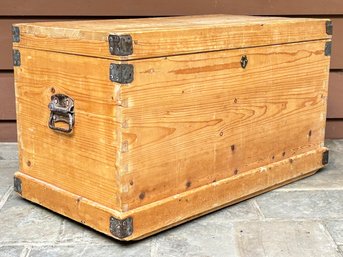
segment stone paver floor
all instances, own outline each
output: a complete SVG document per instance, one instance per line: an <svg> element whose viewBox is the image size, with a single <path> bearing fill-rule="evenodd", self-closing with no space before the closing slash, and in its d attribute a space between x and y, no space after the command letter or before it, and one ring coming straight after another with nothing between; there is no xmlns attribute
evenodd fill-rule
<svg viewBox="0 0 343 257"><path fill-rule="evenodd" d="M134 257L147 256L183 256L202 257L206 256L231 257L258 257L263 256L274 257L343 257L343 140L332 140L325 142L330 149L330 164L324 169L310 177L200 218L141 241L130 243L122 243L107 237L88 228L20 198L13 192L12 181L13 173L18 169L17 150L16 144L0 144L0 256L16 257L41 256L93 256L97 257L110 256L130 256Z"/></svg>

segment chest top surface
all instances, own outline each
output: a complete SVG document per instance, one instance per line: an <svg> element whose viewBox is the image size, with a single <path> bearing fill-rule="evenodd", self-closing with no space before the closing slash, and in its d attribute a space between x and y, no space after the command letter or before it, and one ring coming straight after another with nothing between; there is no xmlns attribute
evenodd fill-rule
<svg viewBox="0 0 343 257"><path fill-rule="evenodd" d="M153 18L101 20L54 22L23 23L14 25L13 30L14 47L23 47L36 49L120 60L127 60L185 54L251 47L281 44L326 39L331 38L332 30L331 20L323 19L244 16L226 15L203 15L201 16L188 16Z"/></svg>

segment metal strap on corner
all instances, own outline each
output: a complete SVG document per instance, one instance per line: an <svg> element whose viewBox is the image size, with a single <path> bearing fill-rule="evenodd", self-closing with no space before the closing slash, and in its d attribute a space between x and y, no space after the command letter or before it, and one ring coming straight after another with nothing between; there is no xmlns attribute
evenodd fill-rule
<svg viewBox="0 0 343 257"><path fill-rule="evenodd" d="M20 66L21 64L21 58L20 51L16 49L13 49L13 65L16 66Z"/></svg>
<svg viewBox="0 0 343 257"><path fill-rule="evenodd" d="M19 27L13 26L12 27L12 42L20 42L20 31Z"/></svg>
<svg viewBox="0 0 343 257"><path fill-rule="evenodd" d="M123 84L131 83L133 81L134 77L134 66L131 64L119 64L111 63L110 66L110 80L113 82L115 82Z"/></svg>
<svg viewBox="0 0 343 257"><path fill-rule="evenodd" d="M118 219L115 218L111 216L110 219L110 223L109 227L110 231L112 234L114 236L121 239L129 236L132 235L133 231L133 220L131 217L127 217L127 218L122 220Z"/></svg>
<svg viewBox="0 0 343 257"><path fill-rule="evenodd" d="M132 37L129 35L110 35L108 36L109 46L109 50L112 55L123 56L131 55L133 52L133 44Z"/></svg>
<svg viewBox="0 0 343 257"><path fill-rule="evenodd" d="M331 20L327 21L326 22L326 32L328 35L332 35L333 33L333 25Z"/></svg>
<svg viewBox="0 0 343 257"><path fill-rule="evenodd" d="M325 56L331 56L332 46L332 42L330 41L325 43L325 47L324 52Z"/></svg>
<svg viewBox="0 0 343 257"><path fill-rule="evenodd" d="M20 194L22 194L22 183L20 179L16 177L12 178L15 180L13 181L14 183L13 185L14 191Z"/></svg>
<svg viewBox="0 0 343 257"><path fill-rule="evenodd" d="M322 163L322 165L327 165L329 161L329 150L327 150L323 152Z"/></svg>

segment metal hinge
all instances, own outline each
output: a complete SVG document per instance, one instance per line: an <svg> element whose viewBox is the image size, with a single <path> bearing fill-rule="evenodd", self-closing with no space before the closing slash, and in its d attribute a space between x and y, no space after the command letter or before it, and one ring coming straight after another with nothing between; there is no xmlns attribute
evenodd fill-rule
<svg viewBox="0 0 343 257"><path fill-rule="evenodd" d="M118 219L115 218L111 216L110 219L110 223L109 227L111 234L115 236L116 237L121 239L129 236L132 235L133 231L133 219L130 217L127 218L122 220Z"/></svg>
<svg viewBox="0 0 343 257"><path fill-rule="evenodd" d="M16 177L14 177L14 191L20 194L22 194L22 183L20 179Z"/></svg>
<svg viewBox="0 0 343 257"><path fill-rule="evenodd" d="M324 49L325 56L331 56L332 44L332 42L330 41L328 42L326 42L325 45L325 51Z"/></svg>
<svg viewBox="0 0 343 257"><path fill-rule="evenodd" d="M332 35L333 33L333 25L331 20L327 21L326 22L326 32L328 35Z"/></svg>
<svg viewBox="0 0 343 257"><path fill-rule="evenodd" d="M329 150L327 150L323 152L322 161L322 165L324 165L328 164L329 160Z"/></svg>
<svg viewBox="0 0 343 257"><path fill-rule="evenodd" d="M19 27L16 26L12 26L12 42L20 42L20 31Z"/></svg>
<svg viewBox="0 0 343 257"><path fill-rule="evenodd" d="M133 65L129 64L116 64L112 63L111 65L110 63L110 80L113 82L115 82L123 84L131 83L133 81L134 77L134 69Z"/></svg>
<svg viewBox="0 0 343 257"><path fill-rule="evenodd" d="M13 65L16 66L20 66L21 64L21 60L20 51L16 49L14 49L13 52Z"/></svg>
<svg viewBox="0 0 343 257"><path fill-rule="evenodd" d="M112 55L123 56L131 55L133 52L133 44L132 37L129 35L110 35L108 36L109 44L109 48L110 52Z"/></svg>

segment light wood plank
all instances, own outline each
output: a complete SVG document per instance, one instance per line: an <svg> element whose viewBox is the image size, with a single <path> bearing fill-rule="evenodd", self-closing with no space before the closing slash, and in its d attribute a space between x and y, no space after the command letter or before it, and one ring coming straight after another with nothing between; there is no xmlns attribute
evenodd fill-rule
<svg viewBox="0 0 343 257"><path fill-rule="evenodd" d="M323 166L324 137L330 56L326 56L324 50L332 37L324 30L327 20L220 16L216 16L118 21L25 24L20 26L22 40L14 46L21 53L21 66L15 66L20 172L15 175L22 180L24 197L90 226L109 235L109 217L125 218L129 216L134 219L134 233L123 240L138 239L202 214L257 194L312 173ZM50 111L47 106L52 94L64 93L75 100L75 126L72 134L57 133L47 127ZM119 33L130 33L134 40L134 55L116 59L108 53L107 35L115 30ZM119 64L131 64L135 68L132 83L122 84L110 82L109 67L112 62ZM241 61L244 56L248 61L247 67L243 67Z"/></svg>
<svg viewBox="0 0 343 257"><path fill-rule="evenodd" d="M184 0L175 0L171 1L165 0L145 0L143 4L137 4L137 0L128 0L124 1L116 0L99 0L95 1L91 0L58 0L60 1L45 0L43 5L41 0L19 0L15 1L9 0L2 0L1 4L0 15L5 16L88 16L106 16L110 17L117 16L161 16L184 15L218 13L224 13L244 15L307 15L330 14L336 15L343 14L343 8L340 0L290 0L286 1L282 0L258 0L260 1L252 0L241 1L231 0L189 0L185 2Z"/></svg>
<svg viewBox="0 0 343 257"><path fill-rule="evenodd" d="M109 69L108 60L67 55L27 49L20 49L22 66L15 68L15 78L17 109L19 115L18 120L18 130L20 154L20 170L25 173L34 177L53 184L63 189L90 199L112 208L118 208L120 202L119 189L116 178L117 133L118 125L116 119L113 83L109 79ZM48 127L50 111L48 107L51 95L60 93L65 94L74 99L75 107L75 129L71 135L55 132Z"/></svg>
<svg viewBox="0 0 343 257"><path fill-rule="evenodd" d="M1 121L0 124L0 142L16 142L17 140L16 126L16 122L14 121Z"/></svg>
<svg viewBox="0 0 343 257"><path fill-rule="evenodd" d="M129 85L122 85L119 98L128 105L120 108L122 121L127 123L127 127L122 129L122 143L128 142L128 150L120 154L123 193L122 198L122 210L128 210L216 181L239 174L266 164L308 151L323 144L326 109L328 69L330 58L324 55L325 41L304 43L207 53L137 61L132 62L135 68L135 80ZM249 61L246 69L241 68L240 61L242 55L247 55Z"/></svg>
<svg viewBox="0 0 343 257"><path fill-rule="evenodd" d="M14 88L14 84L13 73L9 72L5 72L7 73L0 73L0 121L3 120L11 121L16 119L15 101Z"/></svg>
<svg viewBox="0 0 343 257"><path fill-rule="evenodd" d="M328 118L343 118L343 100L342 102L343 96L343 72L341 71L338 71L334 72L330 72L329 83L329 88L328 109Z"/></svg>
<svg viewBox="0 0 343 257"><path fill-rule="evenodd" d="M331 139L343 139L343 119L329 119L327 120L326 129L326 138Z"/></svg>
<svg viewBox="0 0 343 257"><path fill-rule="evenodd" d="M23 24L19 24L21 36L20 43L14 43L15 47L19 46L23 47L70 53L89 56L109 58L119 60L164 56L191 53L248 47L279 44L331 38L326 32L326 25L327 19L258 17L223 15L210 15L208 16L193 16L162 18L138 19L88 21ZM123 57L111 55L109 51L108 34L131 34L133 41L133 54Z"/></svg>
<svg viewBox="0 0 343 257"><path fill-rule="evenodd" d="M308 176L314 173L323 166L322 161L323 153L327 148L320 148L271 164L267 165L243 174L197 188L133 210L125 213L120 213L89 200L61 189L43 181L38 180L20 172L14 175L22 181L22 197L46 207L54 211L91 227L94 229L113 237L109 229L109 221L111 216L120 219L124 219L130 216L133 220L133 234L125 238L116 238L127 241L140 239L168 228L213 211L254 196L304 177Z"/></svg>

